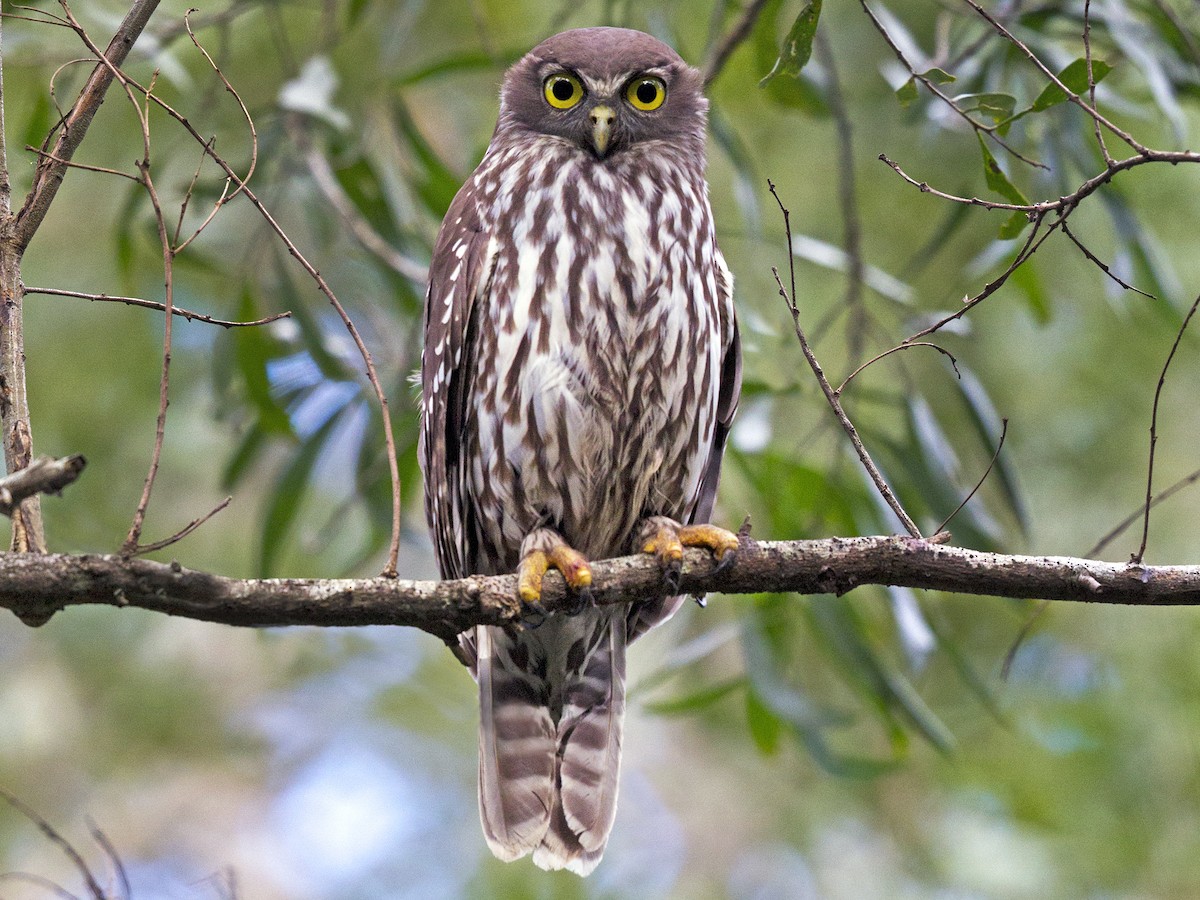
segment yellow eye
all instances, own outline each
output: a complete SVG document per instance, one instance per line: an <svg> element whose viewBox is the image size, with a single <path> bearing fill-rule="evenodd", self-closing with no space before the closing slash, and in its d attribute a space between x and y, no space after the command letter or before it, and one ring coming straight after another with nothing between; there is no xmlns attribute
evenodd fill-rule
<svg viewBox="0 0 1200 900"><path fill-rule="evenodd" d="M661 79L651 76L645 76L636 79L629 84L626 91L626 96L629 103L638 110L651 111L659 108L664 102L666 95L666 86Z"/></svg>
<svg viewBox="0 0 1200 900"><path fill-rule="evenodd" d="M578 78L568 72L561 72L549 76L544 83L544 97L552 107L563 110L572 108L582 99L584 92L583 87Z"/></svg>

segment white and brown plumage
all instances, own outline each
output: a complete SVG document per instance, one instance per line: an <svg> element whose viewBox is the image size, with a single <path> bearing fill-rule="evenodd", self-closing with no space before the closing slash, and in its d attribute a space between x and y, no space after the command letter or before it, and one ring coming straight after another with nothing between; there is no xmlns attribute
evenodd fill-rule
<svg viewBox="0 0 1200 900"><path fill-rule="evenodd" d="M582 592L591 581L586 561L641 550L656 552L670 574L684 544L704 545L731 559L734 536L706 525L715 497L723 449L739 394L741 359L730 275L716 244L704 173L706 113L700 74L663 43L640 32L609 27L567 31L540 44L508 71L502 88L499 122L484 159L453 201L435 243L425 315L420 459L426 482L426 511L443 577L520 571L522 598L535 603L546 566L560 567L569 584ZM583 606L578 615L550 614L538 628L479 628L460 636L459 654L479 681L481 709L479 795L484 831L492 851L506 861L531 853L537 865L588 874L602 856L615 813L624 703L626 643L673 614L682 600L676 597L621 606Z"/></svg>

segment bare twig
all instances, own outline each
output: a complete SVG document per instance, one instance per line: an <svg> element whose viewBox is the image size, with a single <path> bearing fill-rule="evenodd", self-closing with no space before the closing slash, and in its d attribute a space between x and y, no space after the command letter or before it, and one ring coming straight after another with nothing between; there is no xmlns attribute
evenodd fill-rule
<svg viewBox="0 0 1200 900"><path fill-rule="evenodd" d="M0 797L39 828L41 832L66 855L84 880L90 896L94 900L109 900L108 896L100 886L83 857L73 845L44 818L6 789L0 787Z"/></svg>
<svg viewBox="0 0 1200 900"><path fill-rule="evenodd" d="M1091 40L1091 0L1084 0L1082 41L1084 47L1087 72L1089 105L1096 109L1096 81L1094 76ZM1098 119L1093 119L1094 133L1107 167L1115 163L1104 137L1104 132Z"/></svg>
<svg viewBox="0 0 1200 900"><path fill-rule="evenodd" d="M192 520L186 526L167 538L149 544L137 546L132 552L136 554L143 554L158 551L182 540L218 513L224 510L232 501L232 496L226 498L210 511L202 516Z"/></svg>
<svg viewBox="0 0 1200 900"><path fill-rule="evenodd" d="M157 7L159 0L135 0L101 57L67 117L49 157L41 159L35 171L32 187L14 223L12 236L18 249L23 252L43 220L61 184L66 168L65 162L70 161L82 141L112 82L114 69L121 65Z"/></svg>
<svg viewBox="0 0 1200 900"><path fill-rule="evenodd" d="M395 578L399 551L401 523L401 485L395 444L388 402L371 354L356 327L338 298L322 275L307 259L254 192L244 182L225 159L199 133L187 118L150 90L125 76L128 85L146 96L148 102L152 102L174 119L193 137L206 153L235 183L286 248L313 280L338 314L364 360L366 375L379 401L392 488L392 531L388 557L382 574Z"/></svg>
<svg viewBox="0 0 1200 900"><path fill-rule="evenodd" d="M1111 271L1110 267L1102 261L1070 231L1065 219L1060 224L1063 233L1070 239L1089 261L1098 267L1101 271L1122 288L1139 294L1152 300L1158 299L1153 295L1126 282Z"/></svg>
<svg viewBox="0 0 1200 900"><path fill-rule="evenodd" d="M1102 537L1085 555L1089 558L1096 558L1109 544L1123 533L1131 526L1143 517L1146 505L1142 504ZM1200 481L1200 468L1182 478L1156 495L1151 502L1151 506L1156 506L1182 490Z"/></svg>
<svg viewBox="0 0 1200 900"><path fill-rule="evenodd" d="M1142 536L1139 548L1130 558L1133 563L1139 564L1143 561L1148 541L1150 514L1153 504L1153 477L1157 436L1157 423L1160 399L1168 370L1179 347L1188 326L1200 305L1200 295L1198 295L1182 322L1160 374L1154 396L1150 429L1150 442L1148 458L1146 497L1144 507Z"/></svg>
<svg viewBox="0 0 1200 900"><path fill-rule="evenodd" d="M906 512L869 455L855 427L848 417L813 352L799 320L799 310L795 300L795 269L790 226L790 212L783 204L773 183L768 179L769 190L776 200L784 219L788 253L791 291L784 287L777 268L772 269L779 291L791 313L795 332L803 353L819 383L828 403L849 439L865 469L883 498L912 537L920 538L922 533Z"/></svg>
<svg viewBox="0 0 1200 900"><path fill-rule="evenodd" d="M911 341L893 347L878 354L860 365L846 377L844 381L834 390L834 395L840 396L851 381L868 367L888 356L915 347L928 347L934 349L948 358L957 377L961 378L961 374L958 369L956 358L946 349L932 342L920 341Z"/></svg>
<svg viewBox="0 0 1200 900"><path fill-rule="evenodd" d="M86 465L86 459L81 455L77 454L59 459L40 457L32 461L29 466L0 479L0 514L11 516L15 506L26 498L41 493L58 493L77 479Z"/></svg>
<svg viewBox="0 0 1200 900"><path fill-rule="evenodd" d="M961 0L987 22L1002 36L1023 53L1046 78L1066 95L1067 99L1079 107L1098 124L1102 126L1128 145L1140 156L1149 150L1129 133L1120 128L1105 117L1094 107L1069 88L1029 47L1018 38L1003 24L974 0Z"/></svg>
<svg viewBox="0 0 1200 900"><path fill-rule="evenodd" d="M735 49L747 39L768 0L749 0L731 30L709 49L707 62L702 67L704 87L708 86L717 78Z"/></svg>
<svg viewBox="0 0 1200 900"><path fill-rule="evenodd" d="M1015 271L1037 252L1066 214L1062 213L1046 230L1039 235L1042 225L1042 217L1038 216L1035 220L1025 243L1015 256L1009 266L994 279L986 284L982 290L973 296L965 299L959 309L915 333L905 340L902 344L909 344L938 331L951 322L960 319L982 302L995 293L1003 286Z"/></svg>
<svg viewBox="0 0 1200 900"><path fill-rule="evenodd" d="M165 311L165 304L140 298L115 295L89 293L62 289L27 287L24 290L27 295L42 295L85 299L92 302L112 302L161 311ZM219 319L206 314L196 312L180 307L172 306L172 314L186 319L225 328L262 326L291 316L292 312L286 311L256 320L246 321L234 321Z"/></svg>
<svg viewBox="0 0 1200 900"><path fill-rule="evenodd" d="M174 265L175 251L171 243L161 202L151 174L149 121L149 111L153 81L146 95L146 110L141 117L145 152L142 160L138 161L138 168L154 213L163 259L164 285L164 313L162 363L159 392L159 404L151 460L131 526L122 547L122 554L133 554L139 552L141 532L161 460L169 398L169 381L173 331ZM129 97L136 107L136 103L131 92Z"/></svg>
<svg viewBox="0 0 1200 900"><path fill-rule="evenodd" d="M1002 429L996 449L985 471L972 489L949 516L945 518L935 531L940 532L945 530L950 521L964 508L977 492L986 480L996 463L1003 447L1007 432L1008 418L1002 418Z"/></svg>
<svg viewBox="0 0 1200 900"><path fill-rule="evenodd" d="M132 900L132 890L127 870L124 863L116 849L106 834L93 822L89 820L87 824L90 834L109 859L121 888L120 900Z"/></svg>

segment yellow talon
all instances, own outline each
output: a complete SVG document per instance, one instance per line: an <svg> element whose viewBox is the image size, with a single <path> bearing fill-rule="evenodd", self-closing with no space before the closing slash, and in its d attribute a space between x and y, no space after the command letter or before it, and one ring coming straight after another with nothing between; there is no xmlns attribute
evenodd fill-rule
<svg viewBox="0 0 1200 900"><path fill-rule="evenodd" d="M522 559L519 569L519 575L518 592L521 599L527 603L534 603L540 600L543 578L549 566L549 557L543 551L533 551Z"/></svg>
<svg viewBox="0 0 1200 900"><path fill-rule="evenodd" d="M576 593L589 587L592 582L592 574L589 564L583 555L560 540L545 550L537 549L528 551L521 560L518 572L518 595L525 603L534 604L540 601L544 577L549 568L555 568L560 571L569 588Z"/></svg>
<svg viewBox="0 0 1200 900"><path fill-rule="evenodd" d="M655 554L664 563L668 563L682 560L684 545L679 534L672 528L663 526L658 528L654 534L644 545L643 552Z"/></svg>
<svg viewBox="0 0 1200 900"><path fill-rule="evenodd" d="M739 540L737 535L725 529L708 524L682 526L679 530L678 540L685 546L702 547L710 549L719 562L725 557L727 553L736 551L739 546Z"/></svg>

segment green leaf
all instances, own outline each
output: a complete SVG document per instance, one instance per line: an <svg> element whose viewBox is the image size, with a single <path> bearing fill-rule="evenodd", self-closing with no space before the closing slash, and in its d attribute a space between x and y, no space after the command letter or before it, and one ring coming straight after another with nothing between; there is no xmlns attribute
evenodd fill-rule
<svg viewBox="0 0 1200 900"><path fill-rule="evenodd" d="M759 751L764 755L772 755L777 751L785 723L767 707L752 688L748 688L745 697L747 724L751 737Z"/></svg>
<svg viewBox="0 0 1200 900"><path fill-rule="evenodd" d="M272 336L269 328L237 328L233 334L235 357L250 403L257 414L257 425L270 434L292 436L293 432L289 418L272 394L267 373L267 362L277 357L283 352L280 342ZM248 289L243 291L238 311L239 317L249 320L259 317L258 307Z"/></svg>
<svg viewBox="0 0 1200 900"><path fill-rule="evenodd" d="M810 0L797 17L787 35L782 50L770 72L760 81L759 86L764 87L779 75L798 76L811 56L812 46L821 10L822 0Z"/></svg>
<svg viewBox="0 0 1200 900"><path fill-rule="evenodd" d="M1071 92L1078 95L1087 91L1089 85L1086 58L1080 58L1075 60L1058 73L1058 79ZM1052 83L1046 86L1030 107L1031 111L1038 112L1048 109L1068 99L1068 94L1056 84ZM1094 82L1099 83L1113 68L1104 61L1092 59L1092 75Z"/></svg>
<svg viewBox="0 0 1200 900"><path fill-rule="evenodd" d="M955 76L938 67L934 67L922 73L923 77L936 84L945 84L954 82L956 78Z"/></svg>
<svg viewBox="0 0 1200 900"><path fill-rule="evenodd" d="M1010 283L1019 288L1036 323L1043 326L1049 323L1051 319L1050 299L1036 267L1030 263L1019 266L1010 277Z"/></svg>
<svg viewBox="0 0 1200 900"><path fill-rule="evenodd" d="M312 471L326 441L340 420L340 415L332 415L317 430L306 439L274 485L264 520L263 534L260 549L259 569L262 576L266 577L274 573L276 563L307 491Z"/></svg>
<svg viewBox="0 0 1200 900"><path fill-rule="evenodd" d="M727 156L734 169L734 199L742 215L748 232L756 236L761 230L761 211L758 199L758 193L761 180L758 176L753 153L742 140L737 132L719 110L711 110L709 118L709 128L713 141Z"/></svg>
<svg viewBox="0 0 1200 900"><path fill-rule="evenodd" d="M909 78L901 87L896 90L895 94L902 108L907 108L918 99L919 93L915 78Z"/></svg>
<svg viewBox="0 0 1200 900"><path fill-rule="evenodd" d="M982 134L977 132L984 164L985 178L988 188L1013 204L1027 205L1028 201L1022 193L1008 178L989 149ZM1009 239L1017 236L1029 222L1027 215L1022 211L1014 211L1001 228L999 233L1000 239Z"/></svg>
<svg viewBox="0 0 1200 900"><path fill-rule="evenodd" d="M451 171L424 137L403 102L397 97L391 102L395 121L421 167L413 173L412 186L427 209L439 218L443 217L461 184L461 179Z"/></svg>
<svg viewBox="0 0 1200 900"><path fill-rule="evenodd" d="M1001 122L1012 117L1016 104L1015 98L1009 94L994 92L972 93L959 95L953 98L966 112L980 112L990 117L996 122Z"/></svg>
<svg viewBox="0 0 1200 900"><path fill-rule="evenodd" d="M970 368L960 363L960 377L954 383L960 392L966 404L971 422L981 443L986 450L993 452L1001 424L1001 418L983 384ZM1017 482L1016 473L1010 461L1011 457L1007 450L1001 452L991 473L998 479L1002 497L1016 520L1023 535L1028 533L1029 524L1027 512Z"/></svg>
<svg viewBox="0 0 1200 900"><path fill-rule="evenodd" d="M707 686L683 695L665 700L644 703L642 708L651 713L661 715L677 715L694 713L717 702L745 684L745 680L740 677Z"/></svg>

